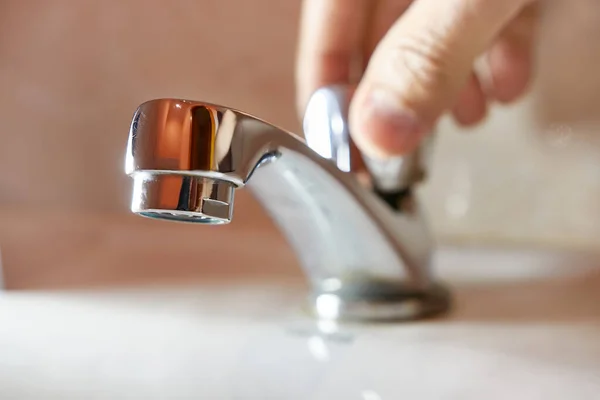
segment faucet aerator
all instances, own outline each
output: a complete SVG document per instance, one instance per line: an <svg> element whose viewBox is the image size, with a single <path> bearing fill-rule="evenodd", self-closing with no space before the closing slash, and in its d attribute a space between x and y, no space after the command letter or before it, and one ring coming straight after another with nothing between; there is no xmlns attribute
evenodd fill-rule
<svg viewBox="0 0 600 400"><path fill-rule="evenodd" d="M235 187L232 183L188 174L142 173L137 173L133 175L134 185L131 207L132 212L145 217L192 223L209 224L227 224L232 220Z"/></svg>

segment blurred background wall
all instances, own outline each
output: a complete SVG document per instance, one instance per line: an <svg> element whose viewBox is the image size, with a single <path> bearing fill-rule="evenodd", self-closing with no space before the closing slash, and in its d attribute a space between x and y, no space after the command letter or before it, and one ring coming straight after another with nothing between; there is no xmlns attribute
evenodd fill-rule
<svg viewBox="0 0 600 400"><path fill-rule="evenodd" d="M200 0L107 2L60 0L6 0L0 4L0 245L6 265L11 264L14 276L43 261L63 259L74 247L43 246L61 239L69 243L97 243L102 218L86 223L97 214L123 219L121 225L138 224L127 213L131 183L123 172L123 158L130 119L138 104L154 97L181 97L225 104L250 112L293 131L300 131L294 107L293 69L300 0ZM465 133L446 119L440 126L431 176L422 193L433 226L440 241L596 248L600 243L600 74L600 3L594 0L546 1L538 51L538 76L531 94L516 106L495 108L486 123ZM259 208L247 194L240 195L234 224L269 224ZM168 227L170 234L188 236L189 227Z"/></svg>

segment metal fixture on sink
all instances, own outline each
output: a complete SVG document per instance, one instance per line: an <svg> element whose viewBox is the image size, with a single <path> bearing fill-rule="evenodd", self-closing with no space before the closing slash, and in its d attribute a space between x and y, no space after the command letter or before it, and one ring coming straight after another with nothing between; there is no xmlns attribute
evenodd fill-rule
<svg viewBox="0 0 600 400"><path fill-rule="evenodd" d="M310 100L304 120L305 140L246 113L210 103L173 99L151 100L139 106L131 124L126 157L126 173L134 179L131 211L143 216L204 224L225 224L232 220L235 191L247 187L271 216L294 249L310 285L309 309L316 318L331 320L385 321L413 320L440 314L448 310L451 302L448 290L435 280L431 265L434 246L427 224L416 200L413 189L423 178L426 143L411 156L384 161L370 160L359 154L350 139L347 122L347 111L351 90L342 86L321 88ZM356 165L366 165L362 178L357 176Z"/></svg>

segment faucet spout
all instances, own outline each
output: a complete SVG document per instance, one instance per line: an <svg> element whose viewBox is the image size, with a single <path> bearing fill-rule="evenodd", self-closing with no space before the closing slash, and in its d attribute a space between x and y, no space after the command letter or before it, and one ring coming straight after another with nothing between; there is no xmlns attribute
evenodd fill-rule
<svg viewBox="0 0 600 400"><path fill-rule="evenodd" d="M130 129L126 159L126 171L134 180L131 210L141 216L207 224L227 224L232 220L235 191L247 186L276 223L293 248L309 282L311 290L308 300L309 309L317 318L335 320L411 320L445 312L449 308L450 298L448 291L434 279L431 268L433 244L424 218L410 189L397 192L393 201L358 181L354 175L314 150L302 139L260 119L237 110L208 103L171 99L160 99L143 103L135 113Z"/></svg>

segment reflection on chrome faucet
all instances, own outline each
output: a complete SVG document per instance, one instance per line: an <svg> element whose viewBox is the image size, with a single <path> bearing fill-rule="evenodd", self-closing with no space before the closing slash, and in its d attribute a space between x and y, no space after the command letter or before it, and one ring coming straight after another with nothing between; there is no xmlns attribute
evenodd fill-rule
<svg viewBox="0 0 600 400"><path fill-rule="evenodd" d="M360 182L354 171L357 151L352 146L346 123L347 92L342 88L324 88L313 96L305 118L305 140L246 113L209 103L172 99L160 99L143 103L136 112L131 125L126 158L126 171L134 180L131 210L143 216L205 224L228 224L233 217L234 192L247 186L272 217L293 247L310 284L309 309L318 319L371 320L409 320L438 314L449 309L450 295L434 278L431 269L433 243L412 189L423 175L422 151L405 158L387 161L363 160L371 176L371 182Z"/></svg>

